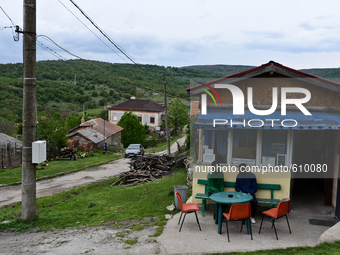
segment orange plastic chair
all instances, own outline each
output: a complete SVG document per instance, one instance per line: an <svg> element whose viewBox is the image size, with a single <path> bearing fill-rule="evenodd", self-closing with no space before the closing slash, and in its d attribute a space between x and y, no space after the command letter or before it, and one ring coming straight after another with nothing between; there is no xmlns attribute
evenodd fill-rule
<svg viewBox="0 0 340 255"><path fill-rule="evenodd" d="M181 213L178 224L180 223L183 212L184 214L183 220L182 222L179 231L180 232L184 221L185 219L186 214L194 212L195 213L197 222L199 226L200 232L201 230L200 224L199 222L196 211L200 210L199 209L198 205L194 203L190 203L184 204L183 205L181 197L179 193L180 192L177 192L175 193L178 199L179 205L181 212Z"/></svg>
<svg viewBox="0 0 340 255"><path fill-rule="evenodd" d="M226 223L228 238L228 242L230 242L228 225L228 221L242 220L241 229L240 233L241 231L242 233L243 221L244 220L249 220L251 216L251 204L249 203L245 203L243 204L232 204L231 209L230 207L229 213L223 213L223 215L226 219ZM251 224L249 224L250 226L251 240L253 240L252 232L251 228Z"/></svg>
<svg viewBox="0 0 340 255"><path fill-rule="evenodd" d="M275 219L282 218L280 217L286 216L286 218L290 234L291 234L291 231L288 219L288 216L287 216L290 210L290 199L289 199L285 201L281 201L277 207L278 208L273 208L269 210L262 212L263 216L262 217L261 226L260 224L259 234L260 234L264 217L265 215L271 218L272 220L272 228L274 227L275 232L277 240L278 240L278 237L275 225Z"/></svg>

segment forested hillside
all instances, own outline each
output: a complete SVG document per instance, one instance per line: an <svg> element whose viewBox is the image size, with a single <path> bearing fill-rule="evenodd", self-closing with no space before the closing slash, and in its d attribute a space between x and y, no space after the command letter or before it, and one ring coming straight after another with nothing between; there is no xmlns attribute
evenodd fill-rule
<svg viewBox="0 0 340 255"><path fill-rule="evenodd" d="M191 69L203 71L208 72L216 73L220 74L220 77L222 77L230 75L244 71L253 68L254 66L229 65L228 65L199 65L195 66L187 66L183 68L187 69ZM333 81L340 83L340 68L320 68L316 69L301 69L300 71L314 75L320 77Z"/></svg>
<svg viewBox="0 0 340 255"><path fill-rule="evenodd" d="M113 105L124 101L132 96L141 99L151 99L159 103L163 102L163 96L148 88L151 88L157 91L163 91L163 72L166 73L168 85L167 93L181 98L188 99L186 88L209 79L209 80L220 77L220 75L212 72L192 69L146 65L137 66L132 64L114 64L96 61L90 61L102 69L97 68L89 63L79 60L70 60L66 61L43 61L37 62L37 97L38 111L42 111L48 108L67 108L73 111L81 111L84 105L86 109L90 109L101 108L105 105ZM22 101L23 87L22 74L23 66L20 62L16 64L0 64L0 106L2 110L0 113L0 117L16 119L15 116L21 117L22 113ZM127 78L127 80L119 77Z"/></svg>
<svg viewBox="0 0 340 255"><path fill-rule="evenodd" d="M237 73L253 68L254 66L233 65L232 65L196 65L192 66L187 66L182 68L194 70L205 71L209 72L216 73L220 74L220 77L228 76L233 74Z"/></svg>
<svg viewBox="0 0 340 255"><path fill-rule="evenodd" d="M90 109L102 108L106 105L115 105L133 96L139 99L151 99L156 102L163 103L163 95L156 92L154 90L163 92L163 72L165 72L168 84L167 93L184 99L188 99L186 88L215 79L250 69L253 66L212 65L190 66L181 68L152 65L117 64L95 61L90 61L101 69L81 60L74 60L62 61L43 61L37 62L37 95L38 113L48 108L65 109L69 112L82 111L84 107ZM23 66L20 62L16 64L0 64L0 104L1 110L0 117L7 118L19 122L22 115L23 82L22 78ZM340 83L340 69L306 69L302 71Z"/></svg>
<svg viewBox="0 0 340 255"><path fill-rule="evenodd" d="M299 70L303 72L304 72L320 77L333 81L340 83L340 68L324 68L322 69L305 69Z"/></svg>

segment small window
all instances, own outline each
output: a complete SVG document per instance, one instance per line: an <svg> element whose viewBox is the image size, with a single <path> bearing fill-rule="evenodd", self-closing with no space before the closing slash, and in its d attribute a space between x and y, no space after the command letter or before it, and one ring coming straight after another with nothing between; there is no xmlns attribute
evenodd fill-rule
<svg viewBox="0 0 340 255"><path fill-rule="evenodd" d="M113 113L112 116L113 121L117 121L117 113Z"/></svg>
<svg viewBox="0 0 340 255"><path fill-rule="evenodd" d="M233 143L232 160L232 164L236 164L237 165L241 162L246 160L247 165L255 165L256 154L257 134L257 130L249 129L244 130L240 129L236 129L233 133Z"/></svg>
<svg viewBox="0 0 340 255"><path fill-rule="evenodd" d="M154 124L155 122L155 118L154 117L150 117L150 124Z"/></svg>
<svg viewBox="0 0 340 255"><path fill-rule="evenodd" d="M142 117L138 116L139 123L140 122L142 122Z"/></svg>
<svg viewBox="0 0 340 255"><path fill-rule="evenodd" d="M214 152L215 144L215 131L213 130L203 130L203 138L202 157L202 162L205 163L212 163L214 160L215 162L215 150Z"/></svg>
<svg viewBox="0 0 340 255"><path fill-rule="evenodd" d="M286 165L287 143L287 134L288 134L286 130L263 130L262 137L262 162L260 162L264 165L268 165L275 166Z"/></svg>

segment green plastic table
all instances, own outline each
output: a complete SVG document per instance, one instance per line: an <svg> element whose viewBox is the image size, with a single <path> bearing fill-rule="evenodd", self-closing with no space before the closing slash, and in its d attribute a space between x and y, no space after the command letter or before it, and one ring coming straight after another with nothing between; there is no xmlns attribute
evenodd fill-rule
<svg viewBox="0 0 340 255"><path fill-rule="evenodd" d="M215 224L219 223L218 224L218 233L221 234L222 219L223 215L222 208L222 204L230 204L228 205L246 203L252 200L253 199L251 195L246 193L230 191L231 192L223 192L215 193L210 196L210 199L215 202L216 202L218 214L215 218ZM248 219L247 222L247 226L248 234L250 234L250 224ZM229 195L231 196L233 197L229 197Z"/></svg>

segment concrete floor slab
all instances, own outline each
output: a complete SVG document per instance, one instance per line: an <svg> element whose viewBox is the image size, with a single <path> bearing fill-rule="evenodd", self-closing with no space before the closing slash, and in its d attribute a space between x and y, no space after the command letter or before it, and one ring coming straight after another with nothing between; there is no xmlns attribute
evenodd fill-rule
<svg viewBox="0 0 340 255"><path fill-rule="evenodd" d="M217 226L213 219L213 206L209 209L203 218L200 210L198 213L199 220L203 231L199 231L194 214L188 214L183 225L182 231L180 233L178 222L180 213L176 214L173 218L169 220L162 235L156 240L161 243L160 248L162 254L186 254L209 253L262 250L302 246L313 246L317 245L319 237L330 227L324 226L312 225L308 222L310 218L321 218L320 212L326 213L332 211L332 207L320 206L313 209L309 207L307 215L304 207L292 201L289 218L292 234L289 233L287 223L285 218L278 219L275 224L277 229L279 240L276 240L274 229L271 228L271 223L269 218L265 217L262 229L260 234L258 234L262 216L261 211L269 209L265 207L259 207L256 218L256 224L252 224L253 234L253 241L246 232L246 227L242 227L244 232L240 233L241 221L229 222L230 243L228 240L225 222L223 222L222 233L220 236L217 232ZM323 214L324 218L331 219L335 215ZM339 232L340 234L340 226L336 225Z"/></svg>

